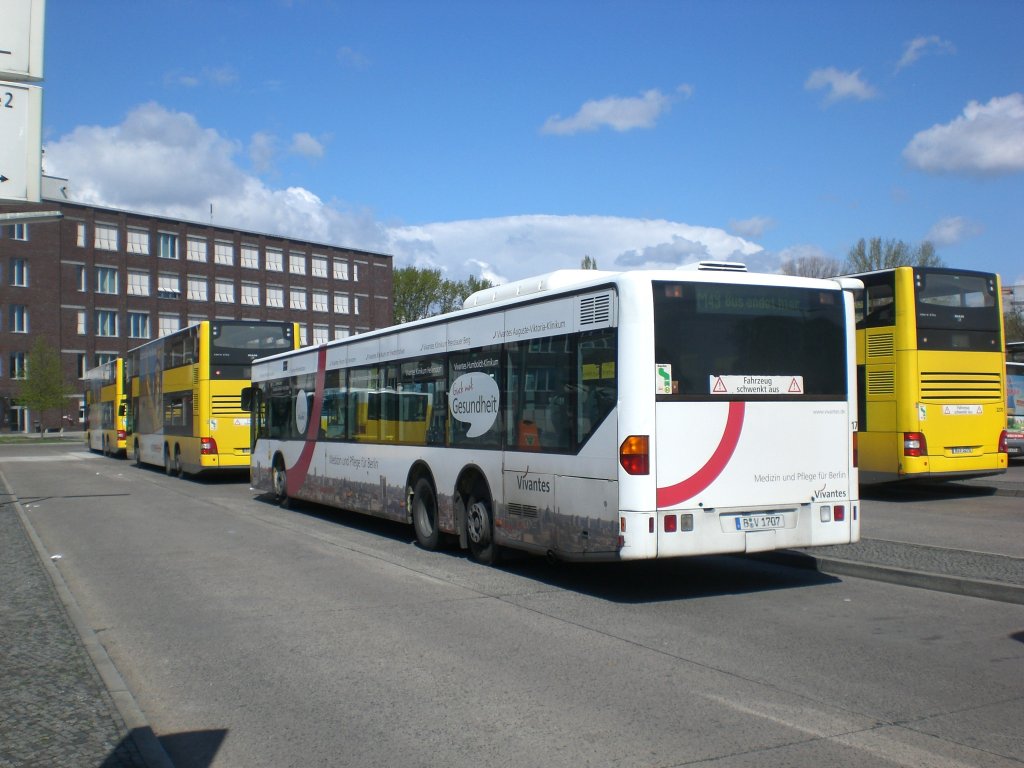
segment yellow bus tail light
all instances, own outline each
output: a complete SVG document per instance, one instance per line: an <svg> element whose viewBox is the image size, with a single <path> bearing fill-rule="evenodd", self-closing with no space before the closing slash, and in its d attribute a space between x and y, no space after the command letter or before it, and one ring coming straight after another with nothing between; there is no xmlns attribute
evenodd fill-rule
<svg viewBox="0 0 1024 768"><path fill-rule="evenodd" d="M907 457L921 457L927 455L927 446L924 434L920 432L908 432L904 433L903 446L903 454Z"/></svg>
<svg viewBox="0 0 1024 768"><path fill-rule="evenodd" d="M200 439L200 451L201 455L214 455L218 453L217 446L215 439L211 437L204 437Z"/></svg>

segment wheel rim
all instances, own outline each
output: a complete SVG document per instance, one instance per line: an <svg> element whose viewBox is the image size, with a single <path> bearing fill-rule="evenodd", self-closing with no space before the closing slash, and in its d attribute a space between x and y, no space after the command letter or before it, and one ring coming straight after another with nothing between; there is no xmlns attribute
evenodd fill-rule
<svg viewBox="0 0 1024 768"><path fill-rule="evenodd" d="M467 510L467 533L471 541L475 544L482 547L487 545L490 541L490 526L489 515L485 504L479 501L472 501Z"/></svg>
<svg viewBox="0 0 1024 768"><path fill-rule="evenodd" d="M275 493L280 498L286 497L287 487L286 471L280 467L275 467L273 473L273 484Z"/></svg>

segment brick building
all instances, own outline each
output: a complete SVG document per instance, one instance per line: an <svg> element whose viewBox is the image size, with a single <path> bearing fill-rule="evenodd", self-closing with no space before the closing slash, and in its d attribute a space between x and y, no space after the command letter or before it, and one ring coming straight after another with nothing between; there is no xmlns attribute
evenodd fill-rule
<svg viewBox="0 0 1024 768"><path fill-rule="evenodd" d="M34 416L17 402L19 380L25 378L28 353L39 336L60 352L67 382L81 382L85 371L147 341L204 319L286 320L299 322L304 346L392 324L392 256L213 225L79 204L62 198L60 181L45 177L41 204L0 204L0 431L34 430ZM3 222L3 214L58 210L63 216L59 221L40 223ZM81 394L68 401L64 416L66 425L78 428Z"/></svg>

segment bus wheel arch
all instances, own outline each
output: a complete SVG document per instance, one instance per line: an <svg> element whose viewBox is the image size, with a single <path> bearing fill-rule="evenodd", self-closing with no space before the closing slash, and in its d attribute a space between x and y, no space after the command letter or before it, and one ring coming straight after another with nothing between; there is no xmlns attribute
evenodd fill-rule
<svg viewBox="0 0 1024 768"><path fill-rule="evenodd" d="M184 470L182 465L180 445L175 444L172 466L173 474L179 477L184 476Z"/></svg>
<svg viewBox="0 0 1024 768"><path fill-rule="evenodd" d="M483 564L495 564L499 558L499 548L494 539L494 530L493 497L484 474L476 467L466 467L459 479L456 489L456 514L460 532L460 542L464 542L474 559Z"/></svg>
<svg viewBox="0 0 1024 768"><path fill-rule="evenodd" d="M436 485L429 469L423 464L417 464L410 472L406 487L406 496L407 512L413 525L418 544L424 549L435 550L439 548L443 540L443 535L439 526L439 512Z"/></svg>

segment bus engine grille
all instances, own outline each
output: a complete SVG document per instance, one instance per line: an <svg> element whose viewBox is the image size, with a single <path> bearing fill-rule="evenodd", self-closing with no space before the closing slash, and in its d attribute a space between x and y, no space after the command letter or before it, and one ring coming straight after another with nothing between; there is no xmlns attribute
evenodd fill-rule
<svg viewBox="0 0 1024 768"><path fill-rule="evenodd" d="M920 374L921 386L921 397L925 400L945 401L956 400L981 400L999 402L1003 397L999 372L974 373L970 372L924 372Z"/></svg>
<svg viewBox="0 0 1024 768"><path fill-rule="evenodd" d="M248 415L241 408L241 395L213 395L211 398L211 414L215 417L227 417L244 416Z"/></svg>

